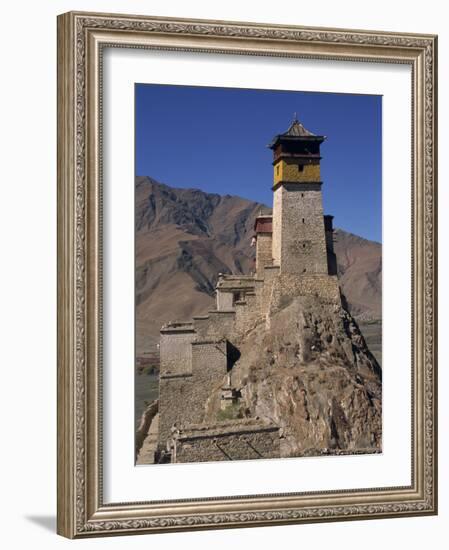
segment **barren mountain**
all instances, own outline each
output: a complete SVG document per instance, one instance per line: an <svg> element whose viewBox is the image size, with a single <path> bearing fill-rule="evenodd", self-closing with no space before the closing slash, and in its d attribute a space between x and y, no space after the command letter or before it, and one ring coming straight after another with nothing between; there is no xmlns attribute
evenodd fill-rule
<svg viewBox="0 0 449 550"><path fill-rule="evenodd" d="M175 189L145 177L136 177L136 284L137 356L151 349L158 340L160 326L170 320L188 320L193 315L204 313L213 305L215 284L219 273L245 273L251 269L254 259L254 250L250 245L254 220L263 205L238 197L227 195L208 194L196 189Z"/></svg>
<svg viewBox="0 0 449 550"><path fill-rule="evenodd" d="M188 320L194 315L205 313L214 304L214 289L218 273L248 273L252 268L254 261L254 248L250 247L254 220L260 211L267 212L269 207L236 196L211 194L195 189L172 188L147 177L136 177L136 349L138 357L153 349L158 340L160 326L170 320ZM340 230L336 230L336 251L342 287L348 301L350 311L357 317L365 319L376 319L381 317L381 245Z"/></svg>
<svg viewBox="0 0 449 550"><path fill-rule="evenodd" d="M337 258L339 279L341 287L348 301L351 314L359 320L381 319L382 315L382 244L367 240L351 233L346 232L337 228L334 233L334 245Z"/></svg>

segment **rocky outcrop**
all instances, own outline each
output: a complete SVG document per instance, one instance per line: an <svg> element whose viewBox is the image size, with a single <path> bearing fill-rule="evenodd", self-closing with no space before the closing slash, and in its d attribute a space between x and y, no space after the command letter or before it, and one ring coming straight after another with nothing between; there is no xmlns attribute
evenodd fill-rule
<svg viewBox="0 0 449 550"><path fill-rule="evenodd" d="M263 322L253 327L237 345L242 356L232 370L232 383L241 393L239 416L256 418L280 426L280 453L282 457L330 454L380 452L382 441L382 371L376 360L369 350L355 321L342 306L322 301L318 297L302 296L293 299L289 304L273 313L269 323ZM209 417L218 413L209 407Z"/></svg>

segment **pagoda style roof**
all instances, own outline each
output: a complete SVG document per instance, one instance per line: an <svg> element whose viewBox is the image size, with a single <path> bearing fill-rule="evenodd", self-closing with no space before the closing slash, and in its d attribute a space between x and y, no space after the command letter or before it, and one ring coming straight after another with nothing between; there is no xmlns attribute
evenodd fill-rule
<svg viewBox="0 0 449 550"><path fill-rule="evenodd" d="M300 137L311 136L315 136L317 135L313 133L304 127L304 126L299 120L295 118L286 132L282 134L279 135L284 136L291 136Z"/></svg>
<svg viewBox="0 0 449 550"><path fill-rule="evenodd" d="M286 132L276 135L268 146L273 149L279 142L286 141L306 140L307 141L324 141L325 136L316 135L306 128L295 116L294 120L292 122Z"/></svg>

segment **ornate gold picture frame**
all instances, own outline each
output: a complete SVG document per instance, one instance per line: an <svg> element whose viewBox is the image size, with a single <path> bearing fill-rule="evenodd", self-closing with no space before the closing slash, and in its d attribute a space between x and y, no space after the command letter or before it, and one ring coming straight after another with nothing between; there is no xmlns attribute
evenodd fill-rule
<svg viewBox="0 0 449 550"><path fill-rule="evenodd" d="M436 300L437 290L436 177L437 37L428 35L298 27L230 22L71 12L58 17L58 534L72 538L111 535L272 525L295 523L428 515L437 514L437 455ZM411 317L412 335L411 366L411 485L401 486L237 496L221 495L205 498L152 500L150 491L146 502L105 502L103 471L103 301L103 174L102 127L103 57L105 48L141 49L212 54L325 60L338 62L403 64L411 67L412 105L411 113L412 203L411 252L412 310L403 313Z"/></svg>

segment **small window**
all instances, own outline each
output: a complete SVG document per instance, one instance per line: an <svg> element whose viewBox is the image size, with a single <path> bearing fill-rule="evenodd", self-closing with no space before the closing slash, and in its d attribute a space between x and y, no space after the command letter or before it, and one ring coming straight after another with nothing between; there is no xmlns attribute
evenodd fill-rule
<svg viewBox="0 0 449 550"><path fill-rule="evenodd" d="M279 175L279 164L276 168L276 174Z"/></svg>
<svg viewBox="0 0 449 550"><path fill-rule="evenodd" d="M304 193L301 193L301 197L303 198L304 197Z"/></svg>
<svg viewBox="0 0 449 550"><path fill-rule="evenodd" d="M302 218L302 222L304 225L305 221L305 218Z"/></svg>
<svg viewBox="0 0 449 550"><path fill-rule="evenodd" d="M298 165L298 170L299 172L303 172L304 170L304 165Z"/></svg>

